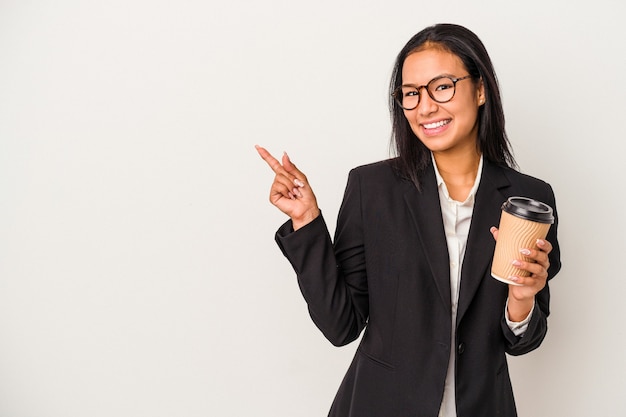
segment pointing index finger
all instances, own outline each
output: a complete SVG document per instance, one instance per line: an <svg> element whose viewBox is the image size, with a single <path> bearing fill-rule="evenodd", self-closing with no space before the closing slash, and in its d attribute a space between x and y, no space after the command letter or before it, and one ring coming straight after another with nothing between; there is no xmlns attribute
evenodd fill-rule
<svg viewBox="0 0 626 417"><path fill-rule="evenodd" d="M284 171L283 167L279 161L275 158L264 148L258 145L254 145L257 151L263 160L265 160L270 167L276 174L283 173Z"/></svg>

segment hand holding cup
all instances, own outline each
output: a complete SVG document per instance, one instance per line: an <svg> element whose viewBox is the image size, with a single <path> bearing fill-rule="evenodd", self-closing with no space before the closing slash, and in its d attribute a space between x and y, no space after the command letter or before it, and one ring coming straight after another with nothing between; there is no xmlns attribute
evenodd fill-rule
<svg viewBox="0 0 626 417"><path fill-rule="evenodd" d="M492 232L497 239L492 265L491 275L496 279L511 285L524 285L523 278L541 274L549 265L547 254L551 248L550 243L544 240L551 225L554 221L553 211L551 207L544 203L524 197L511 197L503 204L499 230Z"/></svg>

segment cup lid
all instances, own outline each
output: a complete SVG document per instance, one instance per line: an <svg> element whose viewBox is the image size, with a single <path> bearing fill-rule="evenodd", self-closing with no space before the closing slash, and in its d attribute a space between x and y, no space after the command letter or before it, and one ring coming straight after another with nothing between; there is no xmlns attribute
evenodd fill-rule
<svg viewBox="0 0 626 417"><path fill-rule="evenodd" d="M554 223L553 209L548 205L542 202L526 197L515 196L508 198L506 202L503 203L502 210L510 214L524 219L541 223L552 224Z"/></svg>

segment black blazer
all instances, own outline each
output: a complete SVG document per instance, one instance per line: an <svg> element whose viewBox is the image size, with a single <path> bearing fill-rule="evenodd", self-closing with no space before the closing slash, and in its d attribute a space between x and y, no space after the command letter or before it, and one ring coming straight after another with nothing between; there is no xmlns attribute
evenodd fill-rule
<svg viewBox="0 0 626 417"><path fill-rule="evenodd" d="M289 221L276 234L277 243L296 271L299 284L314 322L332 344L339 346L355 340L366 329L360 344L332 405L329 416L346 417L436 417L442 400L451 342L456 350L456 400L458 417L474 417L517 416L505 354L520 355L537 348L546 335L549 310L549 289L547 285L536 297L536 303L530 324L523 337L516 337L507 326L504 317L508 286L490 277L491 260L495 244L488 228L499 223L502 203L510 196L526 196L545 202L556 210L553 192L549 184L507 168L499 167L485 160L480 184L477 192L462 271L456 323L456 340L451 340L451 296L448 253L434 170L428 167L421 192L409 181L397 175L389 160L357 168L351 171L340 211L333 245L322 215L295 233ZM549 279L561 269L556 220L547 237L554 247L550 255Z"/></svg>

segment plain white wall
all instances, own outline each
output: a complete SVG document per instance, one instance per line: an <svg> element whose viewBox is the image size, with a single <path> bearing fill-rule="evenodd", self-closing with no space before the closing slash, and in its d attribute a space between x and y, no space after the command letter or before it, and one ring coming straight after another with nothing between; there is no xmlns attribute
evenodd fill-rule
<svg viewBox="0 0 626 417"><path fill-rule="evenodd" d="M411 35L429 24L446 21L466 25L481 37L491 54L501 82L510 138L523 171L549 181L556 191L564 269L552 283L553 301L549 335L540 349L510 362L521 417L625 416L626 333L623 325L624 271L624 128L626 56L623 51L625 5L617 0L500 2L330 1L306 2L290 1L0 0L0 417L199 416L324 416L356 346L333 348L311 323L290 267L273 242L274 230L286 219L266 201L272 174L253 150L257 142L278 155L285 150L308 175L332 228L350 167L388 157L387 85L395 56Z"/></svg>

